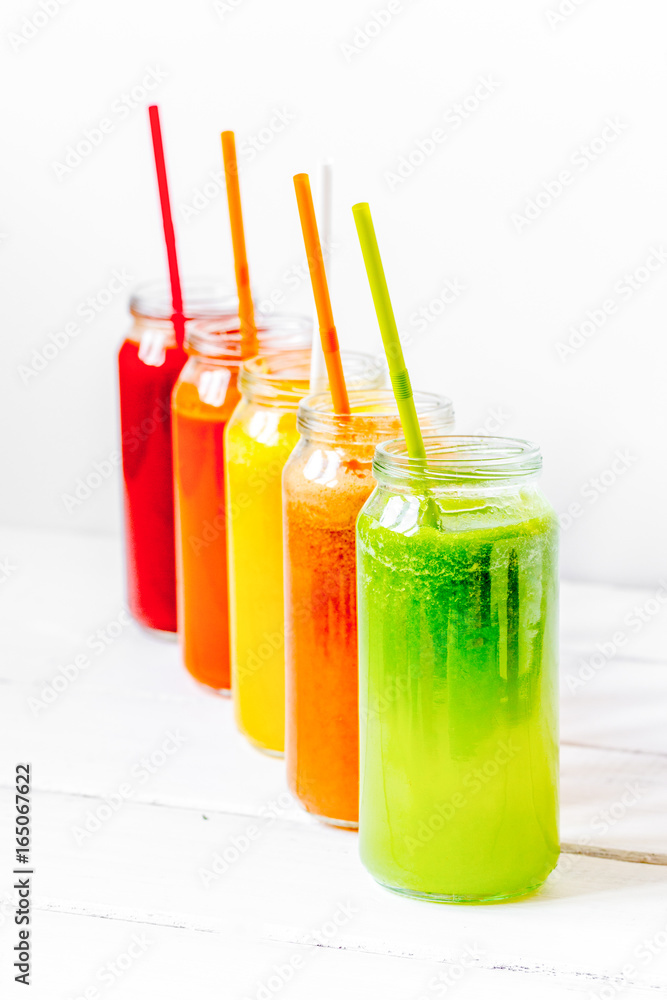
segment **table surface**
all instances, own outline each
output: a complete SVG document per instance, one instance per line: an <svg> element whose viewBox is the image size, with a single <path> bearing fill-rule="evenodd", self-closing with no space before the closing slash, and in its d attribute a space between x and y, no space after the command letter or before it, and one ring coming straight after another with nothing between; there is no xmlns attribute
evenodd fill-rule
<svg viewBox="0 0 667 1000"><path fill-rule="evenodd" d="M466 998L657 997L667 994L667 608L657 591L571 583L562 584L561 720L562 858L542 890L525 900L491 906L447 906L403 899L377 887L358 861L355 833L323 827L300 810L286 792L283 763L254 751L235 731L229 702L202 690L181 667L177 644L154 638L124 618L119 539L5 529L0 534L0 996L24 996L12 979L10 951L16 942L13 825L15 764L29 760L33 775L33 999L241 1000L371 998L420 1000L448 995Z"/></svg>

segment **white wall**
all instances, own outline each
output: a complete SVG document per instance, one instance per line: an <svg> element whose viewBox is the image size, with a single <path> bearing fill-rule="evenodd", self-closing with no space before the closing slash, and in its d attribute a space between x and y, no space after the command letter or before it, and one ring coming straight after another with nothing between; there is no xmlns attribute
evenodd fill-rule
<svg viewBox="0 0 667 1000"><path fill-rule="evenodd" d="M184 273L233 276L224 194L220 193L187 222L182 211L220 163L218 132L233 127L239 145L269 126L277 109L288 120L244 166L242 180L253 283L261 296L282 289L287 309L310 309L308 283L293 289L284 274L304 259L290 175L331 154L335 162L336 207L332 294L342 343L377 350L380 343L350 209L355 200L370 201L415 385L453 396L462 429L479 428L500 409L502 432L539 440L545 456L544 486L559 513L578 502L580 515L563 534L563 570L571 578L653 583L666 569L665 403L667 256L636 293L613 287L645 262L653 247L667 249L665 8L663 0L393 0L391 21L362 48L359 30L389 0L217 0L41 0L51 13L47 21L37 0L4 0L2 30L2 208L0 214L4 356L1 518L11 523L106 531L119 531L117 480L112 478L70 514L61 497L116 448L115 351L126 327L126 294L120 294L90 323L77 311L84 299L103 290L117 269L137 281L163 273L164 263L145 104L155 100L161 108ZM53 164L105 117L112 128L90 155L59 180ZM18 369L71 321L81 330L44 370L24 381ZM617 311L565 360L555 346L609 298ZM512 217L566 169L572 182L520 232ZM439 295L448 279L458 279L466 290L420 333L413 314ZM400 183L387 176L437 127L444 141ZM165 76L134 109L121 112L119 102L152 69ZM602 135L608 119L618 122L604 151L585 167L579 149ZM482 78L490 91L463 123L454 107L474 94ZM604 494L590 481L611 468L618 451L630 457L605 476ZM27 18L39 24L28 41L16 37Z"/></svg>

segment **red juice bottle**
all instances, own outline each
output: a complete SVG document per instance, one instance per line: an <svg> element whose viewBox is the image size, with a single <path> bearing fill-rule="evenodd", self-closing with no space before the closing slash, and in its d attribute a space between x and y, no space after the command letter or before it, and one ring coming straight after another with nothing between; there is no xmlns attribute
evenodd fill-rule
<svg viewBox="0 0 667 1000"><path fill-rule="evenodd" d="M142 626L165 633L175 633L177 629L171 410L172 390L187 359L184 350L177 345L171 318L172 309L167 288L158 283L142 287L131 299L130 310L135 321L119 352L119 386L128 605L132 614ZM236 300L211 284L185 289L186 328L193 319L214 319L236 312Z"/></svg>

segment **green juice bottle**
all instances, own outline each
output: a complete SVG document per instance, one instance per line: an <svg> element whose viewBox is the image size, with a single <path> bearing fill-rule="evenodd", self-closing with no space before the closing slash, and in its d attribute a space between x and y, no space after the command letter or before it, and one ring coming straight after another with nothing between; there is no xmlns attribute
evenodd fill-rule
<svg viewBox="0 0 667 1000"><path fill-rule="evenodd" d="M543 882L558 860L557 605L557 518L535 483L542 465L539 450L526 442L500 438L426 437L427 463L407 458L404 440L378 446L372 468L378 485L359 515L357 537L360 695L360 848L362 861L379 883L407 895L451 902L494 901L525 894Z"/></svg>

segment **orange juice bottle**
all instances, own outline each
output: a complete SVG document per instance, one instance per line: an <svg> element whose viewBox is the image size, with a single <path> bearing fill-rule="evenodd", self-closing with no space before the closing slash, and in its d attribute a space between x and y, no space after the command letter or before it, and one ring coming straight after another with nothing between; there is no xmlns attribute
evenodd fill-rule
<svg viewBox="0 0 667 1000"><path fill-rule="evenodd" d="M301 437L283 471L283 520L285 555L286 693L286 759L289 788L307 811L325 821L339 826L357 827L359 782L358 669L355 528L358 514L375 487L371 464L377 443L401 433L401 426L392 389L350 390L349 394L350 414L336 415L328 392L309 396L299 407L296 424ZM453 410L450 401L429 393L413 393L422 432L446 434L454 428Z"/></svg>
<svg viewBox="0 0 667 1000"><path fill-rule="evenodd" d="M240 398L237 379L241 356L241 341L238 316L232 315L223 321L195 323L187 332L185 344L188 360L174 388L172 403L176 521L177 587L178 624L185 666L195 679L220 693L229 693L230 683L226 525L225 520L224 429ZM311 337L311 322L304 317L258 317L257 330L259 348L268 355L290 347L303 347Z"/></svg>

